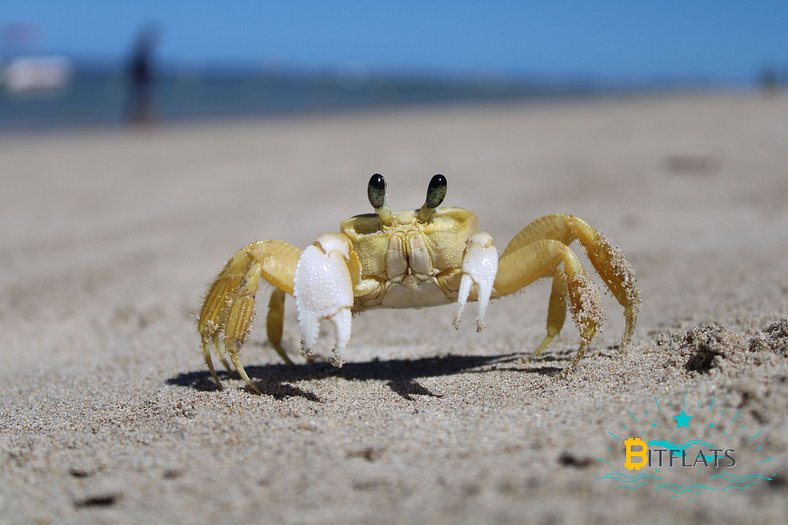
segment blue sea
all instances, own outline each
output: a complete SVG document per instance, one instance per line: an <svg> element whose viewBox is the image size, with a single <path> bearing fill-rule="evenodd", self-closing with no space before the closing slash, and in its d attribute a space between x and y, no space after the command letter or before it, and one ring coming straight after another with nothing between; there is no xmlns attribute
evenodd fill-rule
<svg viewBox="0 0 788 525"><path fill-rule="evenodd" d="M205 72L160 72L153 83L151 113L156 122L170 122L236 118L257 118L266 116L394 108L421 105L433 105L593 96L601 91L591 83L580 80L558 81L419 75L381 75L263 71L258 72L217 70ZM0 133L121 125L129 119L131 100L128 80L121 72L106 68L77 67L66 87L56 90L15 93L0 88Z"/></svg>

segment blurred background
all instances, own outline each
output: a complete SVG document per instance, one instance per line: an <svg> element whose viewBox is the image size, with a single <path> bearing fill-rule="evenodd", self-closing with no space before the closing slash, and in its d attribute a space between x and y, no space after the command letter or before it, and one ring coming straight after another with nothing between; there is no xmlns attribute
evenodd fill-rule
<svg viewBox="0 0 788 525"><path fill-rule="evenodd" d="M556 1L478 3L469 1L376 3L351 0L327 3L314 1L277 2L196 0L187 4L140 0L134 2L10 0L0 9L0 132L147 122L330 112L387 107L489 101L601 96L672 90L776 90L788 83L788 4L778 1L757 2L701 1L590 2Z"/></svg>

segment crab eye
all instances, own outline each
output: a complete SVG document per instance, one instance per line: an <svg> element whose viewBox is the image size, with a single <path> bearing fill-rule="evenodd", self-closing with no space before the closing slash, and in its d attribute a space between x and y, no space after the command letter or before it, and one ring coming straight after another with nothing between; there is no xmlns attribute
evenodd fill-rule
<svg viewBox="0 0 788 525"><path fill-rule="evenodd" d="M384 177L380 174L374 174L370 179L368 185L368 199L373 208L378 209L384 206L386 193L386 185Z"/></svg>
<svg viewBox="0 0 788 525"><path fill-rule="evenodd" d="M427 192L426 203L427 208L436 209L443 201L446 195L447 189L447 179L441 174L435 174L432 178L429 184Z"/></svg>

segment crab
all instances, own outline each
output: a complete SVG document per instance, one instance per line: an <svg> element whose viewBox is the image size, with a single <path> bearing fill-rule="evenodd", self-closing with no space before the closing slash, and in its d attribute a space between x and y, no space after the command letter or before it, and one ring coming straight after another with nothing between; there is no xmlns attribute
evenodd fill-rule
<svg viewBox="0 0 788 525"><path fill-rule="evenodd" d="M580 345L569 368L574 368L583 356L603 321L597 288L586 273L570 244L577 239L605 284L624 310L625 328L620 347L625 350L631 340L638 314L639 298L634 272L623 253L584 220L569 214L545 215L521 229L499 255L491 235L480 230L475 213L458 207L440 207L447 192L447 179L439 173L430 180L425 203L417 210L392 211L388 205L384 176L375 173L368 182L368 199L376 213L356 215L340 223L339 233L323 233L304 250L281 240L264 240L251 243L237 251L214 280L205 298L197 324L204 360L218 388L222 387L212 361L210 346L228 371L233 371L225 355L251 390L260 393L241 364L240 351L250 331L255 312L255 297L262 283L272 285L267 314L267 338L284 362L293 364L282 346L285 295L295 297L302 353L309 358L318 338L321 320L330 320L336 328L336 342L330 362L341 368L351 335L352 314L373 308L416 308L457 303L453 326L459 330L467 302L478 301L476 331L485 329L485 316L490 300L513 294L542 277L552 278L545 335L533 354L538 357L561 331L568 306L580 335Z"/></svg>

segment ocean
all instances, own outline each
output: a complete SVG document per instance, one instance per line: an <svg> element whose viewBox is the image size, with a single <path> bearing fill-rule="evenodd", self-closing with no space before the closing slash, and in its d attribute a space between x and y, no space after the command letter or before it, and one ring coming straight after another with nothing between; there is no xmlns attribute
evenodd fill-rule
<svg viewBox="0 0 788 525"><path fill-rule="evenodd" d="M278 115L349 111L412 106L591 96L599 91L591 84L581 81L541 82L492 78L445 77L428 75L367 75L356 73L315 73L227 71L218 70L206 72L162 72L156 76L151 91L150 117L157 122L171 122L234 118L253 118ZM0 133L122 125L130 120L133 105L129 82L121 72L109 69L76 67L67 86L54 90L14 92L0 88Z"/></svg>

